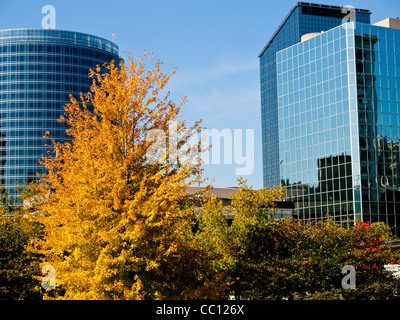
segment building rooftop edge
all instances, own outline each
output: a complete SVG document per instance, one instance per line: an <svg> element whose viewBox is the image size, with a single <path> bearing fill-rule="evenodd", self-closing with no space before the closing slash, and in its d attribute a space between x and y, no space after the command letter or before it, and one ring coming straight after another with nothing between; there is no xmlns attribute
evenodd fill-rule
<svg viewBox="0 0 400 320"><path fill-rule="evenodd" d="M28 36L33 38L39 36L37 35L15 35L17 36L9 35L3 36L2 33L6 33L14 31L21 31L19 32L28 31L33 31L42 33L51 38L52 37L62 38L69 39L69 38L62 35L61 33L74 34L85 35L83 36L89 37L95 39L103 40L104 41L117 50L119 50L119 46L112 41L100 36L95 35L83 32L59 29L52 29L32 28L12 28L8 29L0 29L0 39L3 38L11 38L26 37ZM51 34L54 33L54 35ZM58 35L56 34L59 33ZM41 36L43 35L38 35Z"/></svg>
<svg viewBox="0 0 400 320"><path fill-rule="evenodd" d="M293 12L298 6L306 6L322 8L326 8L337 9L342 8L341 6L329 5L318 4L314 3L302 2L297 2L290 10L279 25L266 44L261 51L258 56L260 58L268 47L284 24ZM371 10L365 9L355 8L356 13L357 12L361 12L367 14L371 14Z"/></svg>
<svg viewBox="0 0 400 320"><path fill-rule="evenodd" d="M301 3L302 2L299 2L295 4L286 15L282 21L278 26L277 29L276 29L259 54L258 57L261 57L262 55L268 47L269 45L275 37L276 35L293 12Z"/></svg>
<svg viewBox="0 0 400 320"><path fill-rule="evenodd" d="M387 28L395 30L400 30L396 28L379 25L373 24L369 24L358 22L346 22L345 24L336 26L336 27L330 29L320 33L317 35L314 36L316 37L320 36L324 33L329 32L337 28L341 27L346 24L351 23L357 24L360 25L366 25L379 28ZM306 39L303 41L301 41L285 48L277 51L277 53L282 52L291 48L292 47L299 45L303 42L309 41L310 40L315 37L311 37L313 38ZM395 18L391 18L389 19L393 19ZM384 19L385 20L389 18Z"/></svg>

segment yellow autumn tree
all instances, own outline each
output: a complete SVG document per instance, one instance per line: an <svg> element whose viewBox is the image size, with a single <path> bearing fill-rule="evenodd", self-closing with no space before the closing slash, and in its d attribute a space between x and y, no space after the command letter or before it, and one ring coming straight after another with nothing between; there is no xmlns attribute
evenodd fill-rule
<svg viewBox="0 0 400 320"><path fill-rule="evenodd" d="M198 145L187 148L189 139L200 131L200 121L188 127L179 114L185 98L178 104L173 103L164 88L175 71L164 73L161 69L161 61L153 61L151 54L144 54L144 58L136 59L129 55L129 63L110 63L89 72L94 81L90 92L77 99L71 97L71 102L65 106L65 112L59 121L67 124L70 140L63 143L52 142L55 153L43 158L42 163L48 171L41 178L36 218L44 225L45 236L34 244L35 248L45 255L47 263L56 269L56 285L66 292L62 298L69 299L171 299L202 297L202 289L207 290L206 297L212 297L212 282L209 278L201 250L197 248L190 235L190 231L193 214L187 204L185 191L189 185L201 181L201 165L193 151Z"/></svg>

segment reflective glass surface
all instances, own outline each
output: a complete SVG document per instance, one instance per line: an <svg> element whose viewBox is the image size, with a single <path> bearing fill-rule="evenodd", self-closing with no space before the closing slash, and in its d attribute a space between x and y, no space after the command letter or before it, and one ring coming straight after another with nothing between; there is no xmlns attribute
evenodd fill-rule
<svg viewBox="0 0 400 320"><path fill-rule="evenodd" d="M12 193L15 182L22 184L36 178L36 173L44 173L44 167L38 163L38 159L48 150L44 145L46 141L43 137L46 131L50 132L52 137L58 142L69 138L65 134L65 125L56 121L63 113L63 105L69 102L69 93L78 99L80 91L85 93L89 91L92 81L88 76L89 69L118 58L118 47L110 41L97 37L75 32L55 30L33 29L23 29L19 30L0 30L0 151L1 155L0 166L0 180Z"/></svg>
<svg viewBox="0 0 400 320"><path fill-rule="evenodd" d="M391 226L397 226L397 234L399 234L400 220L400 173L397 166L400 158L399 140L400 132L400 30L386 28L368 25L356 24L355 33L355 50L357 101L359 125L360 162L361 178L361 196L363 219L371 222L382 221Z"/></svg>
<svg viewBox="0 0 400 320"><path fill-rule="evenodd" d="M263 178L264 186L280 185L279 145L278 124L277 76L276 63L276 54L277 52L294 44L300 42L301 36L307 33L325 31L335 27L341 24L344 16L340 7L330 6L323 6L306 3L297 3L288 14L259 55L260 59L261 106L263 170ZM356 9L355 20L359 22L366 23L370 23L370 12L367 10ZM308 78L307 81L312 80Z"/></svg>
<svg viewBox="0 0 400 320"><path fill-rule="evenodd" d="M374 222L383 221L392 226L400 224L400 193L400 174L396 168L400 153L399 147L400 125L400 31L366 24L352 23L337 27L308 40L277 52L277 82L280 180L287 188L287 197L295 202L297 217L304 219L322 219L328 215L345 225L355 219Z"/></svg>

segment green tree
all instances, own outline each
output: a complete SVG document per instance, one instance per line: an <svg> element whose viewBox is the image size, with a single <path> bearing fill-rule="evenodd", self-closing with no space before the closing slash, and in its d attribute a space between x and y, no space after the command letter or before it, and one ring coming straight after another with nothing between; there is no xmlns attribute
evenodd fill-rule
<svg viewBox="0 0 400 320"><path fill-rule="evenodd" d="M224 207L221 200L209 193L203 194L202 205L198 213L198 229L196 235L203 248L207 249L214 262L214 270L223 276L227 285L225 292L225 297L232 294L238 296L243 295L244 291L257 289L252 283L258 280L253 276L257 276L257 262L258 252L265 249L264 239L255 239L260 236L264 236L263 228L275 213L276 205L274 201L280 199L284 193L284 189L280 188L253 190L241 177L238 181L238 189L235 195L231 195L231 205Z"/></svg>
<svg viewBox="0 0 400 320"><path fill-rule="evenodd" d="M0 189L1 210L0 221L0 300L13 300L26 299L33 300L42 299L43 293L41 289L41 270L40 265L41 259L41 255L36 253L30 252L27 247L32 239L40 237L41 233L41 227L36 223L32 222L25 217L25 211L19 205L17 199L22 195L11 197L8 193L6 188L3 185Z"/></svg>
<svg viewBox="0 0 400 320"><path fill-rule="evenodd" d="M396 263L395 256L384 242L384 238L393 237L387 228L379 224L371 226L367 223L359 222L345 229L330 219L314 223L285 219L273 219L274 201L282 195L283 190L272 190L266 189L255 192L240 180L237 195L232 198L232 205L226 208L214 197L206 197L199 215L199 229L197 235L203 245L209 248L210 255L214 255L214 265L218 272L223 272L230 286L225 293L252 299L393 299L398 297L399 281L383 268L385 264ZM348 264L356 269L356 289L342 289L342 268ZM230 227L226 212L234 213L234 218Z"/></svg>

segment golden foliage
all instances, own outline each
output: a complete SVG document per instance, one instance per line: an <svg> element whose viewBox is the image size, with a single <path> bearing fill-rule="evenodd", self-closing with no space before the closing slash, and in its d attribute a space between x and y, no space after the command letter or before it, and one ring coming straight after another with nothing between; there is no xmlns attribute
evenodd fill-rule
<svg viewBox="0 0 400 320"><path fill-rule="evenodd" d="M143 59L129 58L129 65L122 62L118 66L113 62L104 66L107 71L102 73L100 66L90 72L93 82L90 93L80 95L80 101L72 97L59 121L68 124L67 134L72 138L70 142L56 143L53 139L54 155L41 160L48 173L42 176L39 188L42 202L38 207L40 214L37 218L45 227L45 237L35 245L46 256L47 262L56 268L57 285L65 289L64 299L132 299L181 297L182 288L171 291L165 281L174 276L174 268L168 264L181 255L182 236L189 225L193 213L182 208L186 196L185 191L189 185L201 180L200 162L188 161L167 161L172 151L168 145L161 161L151 161L148 151L152 142L146 136L149 131L160 130L168 135L173 121L175 132L181 133L189 132L188 137L199 130L199 121L189 128L180 118L180 110L186 99L178 105L169 100L169 93L160 96L174 72L162 73L160 60L154 63L151 56L145 54ZM164 274L166 269L172 271L170 275Z"/></svg>

